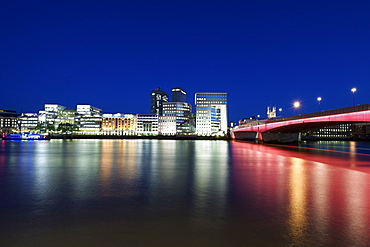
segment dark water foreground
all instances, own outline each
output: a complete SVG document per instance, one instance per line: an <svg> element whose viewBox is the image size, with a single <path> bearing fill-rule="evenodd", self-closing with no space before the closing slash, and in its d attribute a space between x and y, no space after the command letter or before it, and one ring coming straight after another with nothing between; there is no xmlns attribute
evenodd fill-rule
<svg viewBox="0 0 370 247"><path fill-rule="evenodd" d="M292 147L277 145L261 145L241 142L180 140L54 140L50 141L0 141L0 246L370 246L370 144L349 142L343 143L328 142L302 145L306 147Z"/></svg>

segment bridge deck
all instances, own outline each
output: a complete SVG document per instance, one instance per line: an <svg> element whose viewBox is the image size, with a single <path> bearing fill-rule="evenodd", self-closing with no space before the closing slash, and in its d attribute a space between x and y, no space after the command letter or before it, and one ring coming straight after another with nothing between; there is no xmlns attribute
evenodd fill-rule
<svg viewBox="0 0 370 247"><path fill-rule="evenodd" d="M341 108L330 110L326 110L318 112L311 113L292 116L290 117L268 119L251 121L251 122L237 126L235 129L238 129L251 126L270 123L285 121L301 119L310 118L314 117L327 116L339 114L355 112L370 110L370 102L369 104L365 104L354 106Z"/></svg>

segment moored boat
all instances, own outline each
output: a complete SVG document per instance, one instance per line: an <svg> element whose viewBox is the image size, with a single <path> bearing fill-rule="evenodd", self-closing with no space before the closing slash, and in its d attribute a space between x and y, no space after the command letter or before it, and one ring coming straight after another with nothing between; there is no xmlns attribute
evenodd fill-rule
<svg viewBox="0 0 370 247"><path fill-rule="evenodd" d="M46 134L40 134L24 132L25 133L17 134L11 134L3 133L2 138L4 140L51 140L50 135Z"/></svg>

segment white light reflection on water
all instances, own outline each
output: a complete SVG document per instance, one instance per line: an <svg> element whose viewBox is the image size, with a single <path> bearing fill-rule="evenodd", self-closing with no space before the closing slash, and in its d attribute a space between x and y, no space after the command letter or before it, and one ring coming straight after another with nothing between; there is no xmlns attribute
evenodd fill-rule
<svg viewBox="0 0 370 247"><path fill-rule="evenodd" d="M80 204L95 196L96 190L96 181L98 178L99 169L101 152L101 142L92 140L83 140L79 141L77 146L75 141L61 141L61 152L63 159L64 174L62 177L67 180L65 186L70 192L71 199L78 204Z"/></svg>
<svg viewBox="0 0 370 247"><path fill-rule="evenodd" d="M194 207L195 219L198 224L208 224L212 227L216 226L217 222L220 218L224 217L225 211L228 188L228 174L229 144L226 142L216 142L202 141L200 142L196 142L195 146L194 179L193 191L194 195ZM212 221L213 218L216 221Z"/></svg>
<svg viewBox="0 0 370 247"><path fill-rule="evenodd" d="M46 142L39 142L35 143L29 142L26 144L32 145L33 149L28 150L32 155L33 158L29 160L28 165L33 168L34 172L33 171L34 177L34 193L39 200L47 200L49 196L51 196L53 192L54 186L53 188L54 183L50 181L53 177L53 170L48 167L51 162L48 159L48 147ZM53 163L54 167L60 165L60 163ZM30 147L28 145L27 149Z"/></svg>

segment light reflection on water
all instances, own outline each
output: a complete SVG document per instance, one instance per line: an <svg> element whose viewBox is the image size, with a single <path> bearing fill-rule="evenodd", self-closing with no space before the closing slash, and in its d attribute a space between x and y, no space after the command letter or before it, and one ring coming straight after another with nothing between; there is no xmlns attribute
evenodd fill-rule
<svg viewBox="0 0 370 247"><path fill-rule="evenodd" d="M300 243L304 243L304 239L306 238L307 230L307 182L305 178L305 174L307 173L306 168L305 160L300 159L296 158L291 158L291 163L289 181L289 209L290 216L288 222L290 229L290 233L292 241L295 245L300 245Z"/></svg>
<svg viewBox="0 0 370 247"><path fill-rule="evenodd" d="M321 143L292 147L277 145L262 145L240 142L212 141L134 140L77 140L71 141L54 140L50 141L0 141L0 148L0 230L5 237L0 238L0 246L208 246L369 246L370 208L368 187L370 183L370 158L366 152L370 145L359 143L341 143L340 148L335 149L336 144L325 143L325 148L340 152L324 151Z"/></svg>
<svg viewBox="0 0 370 247"><path fill-rule="evenodd" d="M267 224L260 227L268 230L271 224L271 232L278 232L277 236L272 233L265 237L276 238L280 239L281 235L287 236L285 244L295 246L368 246L370 236L366 231L370 225L369 193L367 189L370 179L367 167L370 163L369 157L353 153L340 154L325 151L311 150L271 145L267 146L236 142L232 147L233 166L244 166L245 160L256 163L246 169L236 169L240 172L232 181L236 182L235 190L240 190L239 194L244 194L243 198L259 199L253 203L264 210L255 209L255 214L262 214L257 219ZM285 220L285 230L279 233L279 220ZM267 197L260 200L260 193ZM354 162L353 156L360 165ZM263 214L269 219L264 219ZM264 229L259 229L262 234Z"/></svg>

